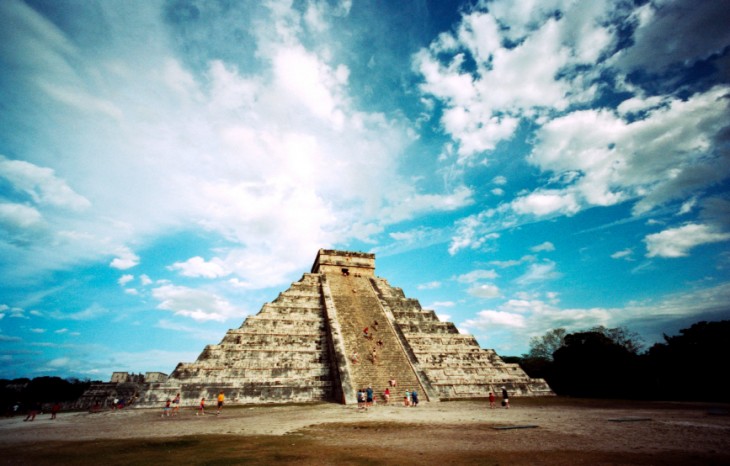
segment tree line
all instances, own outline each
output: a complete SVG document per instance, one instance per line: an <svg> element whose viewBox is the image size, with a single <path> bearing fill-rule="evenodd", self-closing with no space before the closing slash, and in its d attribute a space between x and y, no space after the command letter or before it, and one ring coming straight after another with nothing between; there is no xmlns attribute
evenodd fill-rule
<svg viewBox="0 0 730 466"><path fill-rule="evenodd" d="M529 352L519 357L504 357L505 362L518 362L531 378L544 378L556 394L565 396L665 400L730 401L730 394L724 384L727 367L726 357L730 352L730 321L705 322L701 321L681 330L674 336L664 335L664 341L655 344L645 351L639 335L624 327L614 328L596 327L585 331L569 333L563 328L553 329L542 336L531 338Z"/></svg>
<svg viewBox="0 0 730 466"><path fill-rule="evenodd" d="M65 379L53 376L43 376L34 378L0 379L0 406L4 414L12 414L17 411L21 412L33 403L50 404L55 403L72 402L78 399L91 385L93 381L73 378Z"/></svg>

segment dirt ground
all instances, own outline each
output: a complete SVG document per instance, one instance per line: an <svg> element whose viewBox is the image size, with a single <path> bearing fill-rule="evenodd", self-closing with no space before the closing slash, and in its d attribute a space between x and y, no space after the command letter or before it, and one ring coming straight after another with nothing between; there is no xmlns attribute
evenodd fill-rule
<svg viewBox="0 0 730 466"><path fill-rule="evenodd" d="M128 409L98 413L62 413L52 422L48 414L39 415L34 422L24 422L22 416L0 420L0 464L400 464L676 464L730 464L730 406L694 403L639 402L553 398L513 399L511 409L489 409L485 401L468 401L423 403L415 409L394 404L377 406L365 411L353 407L334 404L226 407L219 417L212 410L204 417L196 416L194 408L183 409L176 417L161 417L161 409Z"/></svg>

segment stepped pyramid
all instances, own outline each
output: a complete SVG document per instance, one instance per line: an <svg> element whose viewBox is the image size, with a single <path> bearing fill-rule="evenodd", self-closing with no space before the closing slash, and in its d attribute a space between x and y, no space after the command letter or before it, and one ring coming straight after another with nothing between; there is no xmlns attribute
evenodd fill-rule
<svg viewBox="0 0 730 466"><path fill-rule="evenodd" d="M397 402L401 391L416 389L423 400L433 401L458 398L485 397L490 390L498 394L502 385L517 396L551 395L552 391L543 379L530 379L517 364L507 364L492 350L481 349L473 336L460 334L453 323L440 321L432 310L423 310L417 300L406 298L401 289L390 286L386 280L375 276L375 254L321 249L318 253L310 273L306 273L273 301L264 305L257 315L248 317L239 328L229 330L218 345L207 345L194 363L179 363L166 382L152 385L143 393L138 405L158 404L180 392L185 404L195 404L204 396L210 403L223 390L229 403L336 401L348 404L356 402L356 390L371 386L379 396L394 379L398 385L390 391Z"/></svg>

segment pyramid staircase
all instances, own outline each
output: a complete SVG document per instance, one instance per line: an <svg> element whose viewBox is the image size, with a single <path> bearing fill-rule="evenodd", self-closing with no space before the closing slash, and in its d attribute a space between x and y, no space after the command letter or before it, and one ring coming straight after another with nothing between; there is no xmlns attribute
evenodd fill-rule
<svg viewBox="0 0 730 466"><path fill-rule="evenodd" d="M372 287L369 277L346 275L328 274L325 283L329 288L336 310L338 322L344 336L344 351L348 361L349 375L353 389L351 395L358 389L372 387L377 395L382 394L386 387L390 387L390 381L394 380L397 386L390 389L394 396L398 390L416 390L427 397L427 393L398 337L390 319L386 316L379 300ZM353 353L358 353L358 361L353 363ZM364 332L365 328L369 328L367 337ZM372 353L374 349L377 354L375 358Z"/></svg>

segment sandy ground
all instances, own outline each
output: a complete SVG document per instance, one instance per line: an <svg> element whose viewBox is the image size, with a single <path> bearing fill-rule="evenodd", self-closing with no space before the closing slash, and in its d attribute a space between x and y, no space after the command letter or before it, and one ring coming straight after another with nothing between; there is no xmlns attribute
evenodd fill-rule
<svg viewBox="0 0 730 466"><path fill-rule="evenodd" d="M246 436L263 436L305 435L332 445L365 445L376 440L381 447L407 448L409 436L428 440L419 442L418 451L458 449L462 451L483 448L486 441L492 451L594 451L668 455L673 451L714 456L718 465L730 460L730 417L727 406L695 403L650 403L567 400L522 400L515 398L510 409L489 409L483 401L423 403L417 408L407 408L400 405L380 405L363 412L356 407L333 404L285 406L225 407L221 415L196 416L194 408L184 408L176 417L161 417L162 410L144 409L128 409L98 413L62 413L52 422L48 414L39 415L34 422L24 422L22 416L0 420L0 447L21 446L39 442L161 438L211 434ZM360 429L369 429L367 436ZM429 430L439 433L428 436Z"/></svg>

